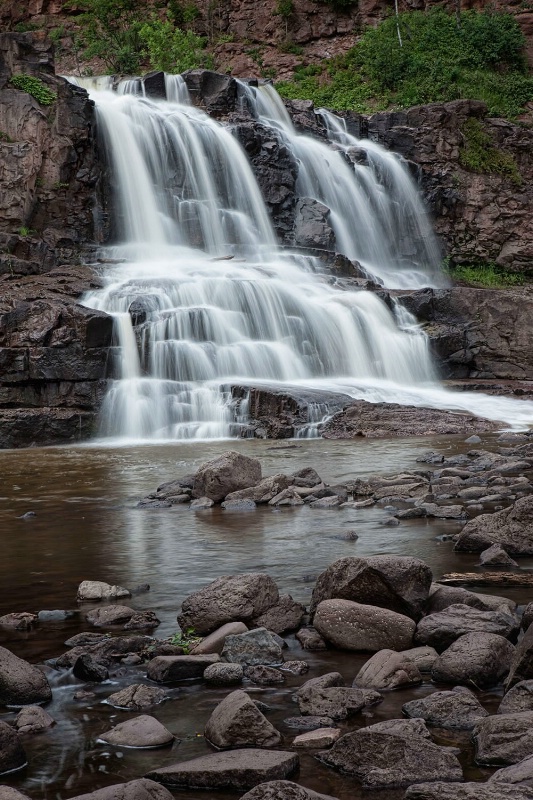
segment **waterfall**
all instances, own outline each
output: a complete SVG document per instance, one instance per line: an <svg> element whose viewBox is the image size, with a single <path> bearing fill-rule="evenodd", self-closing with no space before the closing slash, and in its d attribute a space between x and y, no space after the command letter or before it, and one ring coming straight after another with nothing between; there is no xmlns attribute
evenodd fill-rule
<svg viewBox="0 0 533 800"><path fill-rule="evenodd" d="M245 154L229 130L189 104L185 83L179 76L166 76L167 101L146 98L136 82L123 83L119 92L91 89L114 192L114 225L118 242L103 253L112 264L105 270L105 287L86 296L85 305L113 314L117 347L113 365L116 375L102 405L101 434L131 440L230 437L247 430L248 400L234 400L231 386L307 387L315 392L340 392L351 397L458 408L480 408L478 397L469 400L466 394L451 396L438 387L425 338L413 318L400 305L392 310L373 292L338 289L318 258L288 253L278 246L261 194ZM242 89L257 118L281 131L299 164L298 191L331 207L337 239L346 254L382 282L395 285L427 285L439 279L435 271L436 245L405 168L375 144L366 143L364 164L353 162L354 141L334 116L321 111L333 145L297 135L280 99L271 88L264 91ZM309 421L296 435L317 435L320 420L327 414L327 399L310 404ZM485 405L485 416L511 420L515 411L494 406ZM411 261L395 244L407 238L411 243Z"/></svg>

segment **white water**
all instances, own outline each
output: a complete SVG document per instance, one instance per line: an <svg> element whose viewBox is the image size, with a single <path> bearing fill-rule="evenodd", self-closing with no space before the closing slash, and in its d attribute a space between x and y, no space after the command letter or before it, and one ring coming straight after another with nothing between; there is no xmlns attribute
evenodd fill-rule
<svg viewBox="0 0 533 800"><path fill-rule="evenodd" d="M102 412L101 434L128 440L210 438L238 435L247 418L247 401L232 402L231 385L266 384L338 392L376 402L381 400L471 411L511 424L524 425L533 419L533 404L443 391L436 382L425 339L412 316L399 306L393 314L373 292L337 290L316 259L287 255L279 250L262 198L244 152L229 132L202 112L188 105L183 80L167 78L167 91L173 102L147 100L134 82L125 88L135 94L96 91L91 95L96 102L99 128L104 137L115 189L117 245L105 251L110 259L125 262L106 271L106 288L87 296L86 304L115 315L118 353L115 366L119 375L106 396ZM347 243L343 250L381 280L402 285L425 286L434 281L433 237L411 196L416 195L401 165L375 145L366 142L368 166L349 167L346 160L354 140L341 130L334 132L336 150L290 132L280 109L275 122L299 158L301 191L332 206L337 236ZM406 212L407 227L416 220L412 251L424 252L427 260L406 265L405 252L393 251ZM319 401L310 407L310 422L297 435L315 435L325 408ZM132 302L144 311L147 320L134 331L129 311ZM272 124L272 105L282 106L269 89L269 117L260 117L265 124ZM331 130L338 124L332 115L324 115Z"/></svg>

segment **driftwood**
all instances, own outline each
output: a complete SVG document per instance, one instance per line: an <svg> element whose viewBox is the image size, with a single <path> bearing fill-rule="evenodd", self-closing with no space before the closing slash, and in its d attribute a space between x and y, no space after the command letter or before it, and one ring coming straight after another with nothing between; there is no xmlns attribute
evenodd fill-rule
<svg viewBox="0 0 533 800"><path fill-rule="evenodd" d="M491 572L469 573L450 573L442 576L438 583L448 585L456 586L460 585L481 586L533 586L533 572L522 572Z"/></svg>

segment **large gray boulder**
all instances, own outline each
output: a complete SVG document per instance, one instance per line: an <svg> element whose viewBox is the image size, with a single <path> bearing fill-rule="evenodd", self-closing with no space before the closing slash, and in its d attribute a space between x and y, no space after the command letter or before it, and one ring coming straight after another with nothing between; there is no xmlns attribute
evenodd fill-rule
<svg viewBox="0 0 533 800"><path fill-rule="evenodd" d="M345 599L365 605L372 605L391 610L418 620L425 613L432 576L430 568L421 560L405 556L378 555L365 558L354 558L348 557L337 560L319 575L312 596L311 611L312 615L320 602L330 599Z"/></svg>
<svg viewBox="0 0 533 800"><path fill-rule="evenodd" d="M416 626L413 620L408 617L386 609L342 599L332 599L321 601L315 612L314 627L326 640L336 647L347 650L376 652L383 649L402 650L409 648L412 644Z"/></svg>
<svg viewBox="0 0 533 800"><path fill-rule="evenodd" d="M421 673L430 673L433 667L434 662L438 657L438 653L434 648L427 646L419 646L402 651L401 655L402 655L410 659L416 666Z"/></svg>
<svg viewBox="0 0 533 800"><path fill-rule="evenodd" d="M527 785L533 789L533 754L517 763L497 770L489 779L489 783L498 783Z"/></svg>
<svg viewBox="0 0 533 800"><path fill-rule="evenodd" d="M461 730L471 730L477 722L488 716L488 712L483 708L477 699L471 692L455 691L438 691L428 696L407 702L402 707L402 712L409 717L423 719L429 726Z"/></svg>
<svg viewBox="0 0 533 800"><path fill-rule="evenodd" d="M473 685L480 689L487 689L498 684L508 673L516 648L505 638L496 634L477 632L473 632L462 636L450 645L434 662L431 674L434 681L440 683L464 684L469 686Z"/></svg>
<svg viewBox="0 0 533 800"><path fill-rule="evenodd" d="M416 642L434 647L438 652L442 652L461 636L474 632L482 632L495 634L515 640L519 630L519 621L517 617L506 609L501 608L496 611L484 611L461 604L457 604L448 607L444 611L429 615L418 622L415 638Z"/></svg>
<svg viewBox="0 0 533 800"><path fill-rule="evenodd" d="M510 667L508 676L505 684L507 689L522 681L533 679L533 626L530 626L525 632L517 646Z"/></svg>
<svg viewBox="0 0 533 800"><path fill-rule="evenodd" d="M16 707L45 703L50 701L52 697L52 691L45 675L41 670L16 656L9 650L0 646L0 705L8 705Z"/></svg>
<svg viewBox="0 0 533 800"><path fill-rule="evenodd" d="M483 599L483 597L462 587L433 584L431 588L429 596L427 613L432 614L442 611L452 605L458 604L462 604L483 610L489 610L489 606Z"/></svg>
<svg viewBox="0 0 533 800"><path fill-rule="evenodd" d="M328 717L334 720L342 720L357 713L366 707L381 702L384 698L379 692L369 689L363 689L351 687L336 686L323 688L319 687L314 688L304 697L298 696L298 703L301 714L317 717Z"/></svg>
<svg viewBox="0 0 533 800"><path fill-rule="evenodd" d="M461 781L463 777L462 770L458 760L449 750L438 746L421 736L412 734L402 735L368 731L364 728L342 736L330 750L320 752L318 756L322 762L343 772L355 776L366 789L379 789L404 787L416 782L438 780Z"/></svg>
<svg viewBox="0 0 533 800"><path fill-rule="evenodd" d="M227 636L224 643L221 658L229 663L237 663L243 666L268 665L279 665L283 662L282 647L278 639L265 628L258 628L241 634Z"/></svg>
<svg viewBox="0 0 533 800"><path fill-rule="evenodd" d="M130 591L123 587L100 581L85 580L79 584L77 592L77 598L78 602L95 602L103 600L114 600L131 596Z"/></svg>
<svg viewBox="0 0 533 800"><path fill-rule="evenodd" d="M275 747L281 743L281 735L259 710L248 694L240 690L236 690L230 694L216 706L206 725L205 732L206 739L218 749L238 747Z"/></svg>
<svg viewBox="0 0 533 800"><path fill-rule="evenodd" d="M138 710L151 707L160 703L167 697L165 690L160 688L148 686L144 684L133 684L123 689L108 696L106 703L116 708L132 710Z"/></svg>
<svg viewBox="0 0 533 800"><path fill-rule="evenodd" d="M533 527L531 523L533 516L533 494L518 499L511 507L491 514L484 514L476 517L465 524L455 544L455 551L481 552L494 544L499 544L508 554L522 556L533 555Z"/></svg>
<svg viewBox="0 0 533 800"><path fill-rule="evenodd" d="M474 783L456 784L452 785L440 782L416 784L408 788L405 795L405 800L533 800L533 790L526 787L500 783L496 784L478 782Z"/></svg>
<svg viewBox="0 0 533 800"><path fill-rule="evenodd" d="M216 653L221 654L225 640L228 635L234 635L244 633L248 630L247 626L241 622L231 622L224 625L214 631L204 638L189 651L194 655Z"/></svg>
<svg viewBox="0 0 533 800"><path fill-rule="evenodd" d="M246 573L239 575L220 577L202 589L188 596L183 603L181 613L177 618L182 630L193 628L196 634L205 636L226 623L239 621L245 623L259 616L278 603L279 599L278 588L271 577L263 573Z"/></svg>
<svg viewBox="0 0 533 800"><path fill-rule="evenodd" d="M265 612L252 620L253 627L264 627L280 635L299 628L302 622L305 612L305 607L296 601L289 595L281 595L277 604L273 606Z"/></svg>
<svg viewBox="0 0 533 800"><path fill-rule="evenodd" d="M55 721L47 711L40 706L36 705L32 706L26 706L21 709L17 715L15 722L16 730L21 734L35 734L40 733L48 729L54 725Z"/></svg>
<svg viewBox="0 0 533 800"><path fill-rule="evenodd" d="M290 781L271 781L259 785L242 796L239 800L338 800L328 795L324 795Z"/></svg>
<svg viewBox="0 0 533 800"><path fill-rule="evenodd" d="M174 739L174 735L156 719L149 715L141 715L118 724L110 730L105 732L99 736L97 741L118 746L136 748L158 748L171 744Z"/></svg>
<svg viewBox="0 0 533 800"><path fill-rule="evenodd" d="M0 774L12 772L21 768L27 763L26 755L17 733L11 726L0 720Z"/></svg>
<svg viewBox="0 0 533 800"><path fill-rule="evenodd" d="M422 683L422 677L414 662L406 656L392 650L385 649L378 652L367 661L358 672L352 685L364 688L387 689L395 689Z"/></svg>
<svg viewBox="0 0 533 800"><path fill-rule="evenodd" d="M126 783L113 785L88 793L70 798L70 800L174 800L173 795L159 783L143 778Z"/></svg>
<svg viewBox="0 0 533 800"><path fill-rule="evenodd" d="M207 497L216 502L222 501L228 494L254 486L260 482L262 476L261 465L258 460L233 451L229 451L203 464L198 470L195 476L192 494L193 498Z"/></svg>
<svg viewBox="0 0 533 800"><path fill-rule="evenodd" d="M478 723L472 732L476 750L476 763L484 765L500 765L515 764L533 754L533 712L520 712L522 713L506 714L491 716Z"/></svg>
<svg viewBox="0 0 533 800"><path fill-rule="evenodd" d="M167 683L194 678L201 678L209 665L219 662L220 658L219 654L204 654L206 655L184 656L157 656L150 661L147 666L147 677L152 680L161 683Z"/></svg>
<svg viewBox="0 0 533 800"><path fill-rule="evenodd" d="M250 789L263 782L287 778L298 769L299 761L297 754L283 751L246 748L210 754L156 769L150 772L147 777L174 788L185 789L229 789L233 791L242 791Z"/></svg>
<svg viewBox="0 0 533 800"><path fill-rule="evenodd" d="M533 680L525 680L516 684L504 695L498 708L498 713L505 714L509 714L517 712L533 711Z"/></svg>

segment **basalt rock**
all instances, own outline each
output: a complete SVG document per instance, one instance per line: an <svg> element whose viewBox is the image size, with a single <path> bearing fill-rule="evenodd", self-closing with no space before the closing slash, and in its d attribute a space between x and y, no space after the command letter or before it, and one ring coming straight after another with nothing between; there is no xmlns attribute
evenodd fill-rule
<svg viewBox="0 0 533 800"><path fill-rule="evenodd" d="M125 783L112 785L92 792L71 798L71 800L173 800L173 795L159 783L144 778Z"/></svg>
<svg viewBox="0 0 533 800"><path fill-rule="evenodd" d="M241 690L237 690L228 695L213 711L206 725L205 732L206 739L219 749L234 747L273 747L279 745L281 741L281 735L265 717L246 693Z"/></svg>
<svg viewBox="0 0 533 800"><path fill-rule="evenodd" d="M6 648L0 646L0 704L18 707L49 702L52 697L52 692L47 679L43 672L23 659L19 658Z"/></svg>
<svg viewBox="0 0 533 800"><path fill-rule="evenodd" d="M455 546L455 551L481 552L493 544L499 544L509 555L533 555L533 532L531 524L531 518L533 514L533 496L527 496L517 500L513 506L494 513L481 515L467 522L460 534Z"/></svg>
<svg viewBox="0 0 533 800"><path fill-rule="evenodd" d="M21 768L26 764L26 756L18 735L15 730L5 722L0 721L0 775L4 773L12 772Z"/></svg>

